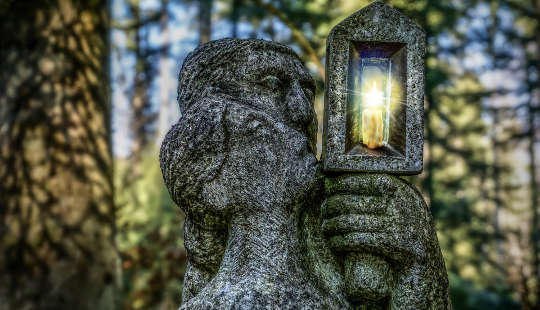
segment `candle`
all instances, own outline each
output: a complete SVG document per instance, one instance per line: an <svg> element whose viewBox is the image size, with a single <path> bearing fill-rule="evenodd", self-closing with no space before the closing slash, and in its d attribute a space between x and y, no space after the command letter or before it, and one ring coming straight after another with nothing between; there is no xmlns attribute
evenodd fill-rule
<svg viewBox="0 0 540 310"><path fill-rule="evenodd" d="M383 92L377 88L377 83L373 82L371 89L365 94L365 102L363 106L362 117L362 140L364 145L371 149L374 149L382 146L383 142L384 132L383 117L384 99Z"/></svg>

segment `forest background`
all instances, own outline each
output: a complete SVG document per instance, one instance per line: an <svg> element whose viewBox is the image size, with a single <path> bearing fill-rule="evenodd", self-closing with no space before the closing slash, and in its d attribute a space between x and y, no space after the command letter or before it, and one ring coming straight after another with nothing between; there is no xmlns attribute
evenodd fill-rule
<svg viewBox="0 0 540 310"><path fill-rule="evenodd" d="M316 110L321 130L326 36L336 23L373 1L353 0L25 0L1 0L0 5L0 193L0 309L175 309L180 303L183 277L187 260L182 238L183 214L170 199L159 171L158 151L165 132L180 118L176 97L177 77L185 56L199 44L224 37L259 38L285 43L298 52L317 81ZM419 187L430 206L449 275L454 309L540 309L540 111L540 0L385 0L422 26L427 33L424 173L408 178Z"/></svg>

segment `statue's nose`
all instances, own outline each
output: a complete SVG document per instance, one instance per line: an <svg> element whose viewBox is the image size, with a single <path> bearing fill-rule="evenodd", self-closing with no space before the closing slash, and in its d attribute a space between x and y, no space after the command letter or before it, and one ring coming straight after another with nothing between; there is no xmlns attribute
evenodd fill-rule
<svg viewBox="0 0 540 310"><path fill-rule="evenodd" d="M296 125L306 134L305 130L306 125L310 124L314 116L314 112L312 106L312 102L305 93L301 86L299 82L295 80L292 83L286 98L287 103L288 117L291 122Z"/></svg>

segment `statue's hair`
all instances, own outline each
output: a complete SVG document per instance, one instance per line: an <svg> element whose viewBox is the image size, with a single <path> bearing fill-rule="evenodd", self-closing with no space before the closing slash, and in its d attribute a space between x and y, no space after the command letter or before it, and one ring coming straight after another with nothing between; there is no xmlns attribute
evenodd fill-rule
<svg viewBox="0 0 540 310"><path fill-rule="evenodd" d="M209 88L214 88L219 84L222 79L224 74L235 74L239 65L249 65L246 55L250 54L254 51L265 51L272 50L298 58L298 56L290 47L275 42L256 39L247 39L227 38L208 42L198 47L186 57L179 75L178 96L177 100L181 111L188 109L195 102L201 99L208 92L204 91Z"/></svg>

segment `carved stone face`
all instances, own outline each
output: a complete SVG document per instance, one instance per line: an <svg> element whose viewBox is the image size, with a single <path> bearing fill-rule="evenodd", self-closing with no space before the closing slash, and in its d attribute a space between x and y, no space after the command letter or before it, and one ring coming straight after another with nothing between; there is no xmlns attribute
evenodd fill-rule
<svg viewBox="0 0 540 310"><path fill-rule="evenodd" d="M249 105L254 109L265 113L272 117L274 122L280 122L301 132L310 139L309 143L316 144L315 138L316 123L313 105L315 86L312 78L297 56L275 50L268 50L251 53L243 58L242 65L236 68L237 81L228 85L238 88L233 93L242 101Z"/></svg>
<svg viewBox="0 0 540 310"><path fill-rule="evenodd" d="M281 205L290 205L306 194L314 181L317 163L315 153L317 123L313 107L315 85L313 79L293 51L283 45L259 40L231 40L213 41L190 55L183 66L180 79L179 97L184 108L182 117L166 137L162 147L161 162L166 183L175 201L187 212L198 214L211 213L221 217L246 207L267 209Z"/></svg>
<svg viewBox="0 0 540 310"><path fill-rule="evenodd" d="M203 196L208 200L208 204L222 209L239 208L256 203L259 208L276 208L280 205L289 205L306 191L314 179L316 160L314 152L316 120L312 106L314 87L312 79L297 57L273 51L252 54L237 71L238 80L230 82L223 91L233 93L232 101L238 98L238 102L230 102L224 124L228 132L228 157L225 162L220 175L203 189Z"/></svg>

